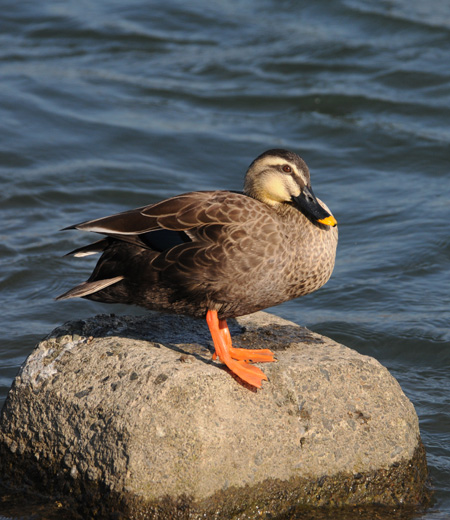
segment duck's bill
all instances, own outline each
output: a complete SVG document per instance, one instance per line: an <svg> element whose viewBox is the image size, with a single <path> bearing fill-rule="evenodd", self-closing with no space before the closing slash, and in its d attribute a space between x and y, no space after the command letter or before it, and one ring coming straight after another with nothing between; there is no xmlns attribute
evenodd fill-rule
<svg viewBox="0 0 450 520"><path fill-rule="evenodd" d="M319 219L318 222L333 227L337 225L337 222L335 218L331 215L329 215L329 216L323 219Z"/></svg>
<svg viewBox="0 0 450 520"><path fill-rule="evenodd" d="M322 224L335 227L337 223L336 219L320 205L311 188L304 187L300 195L291 199L294 203L301 211L312 219Z"/></svg>

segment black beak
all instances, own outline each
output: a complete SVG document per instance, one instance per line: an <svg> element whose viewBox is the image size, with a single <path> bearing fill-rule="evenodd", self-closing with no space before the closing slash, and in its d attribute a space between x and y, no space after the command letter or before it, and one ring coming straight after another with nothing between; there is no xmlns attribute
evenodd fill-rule
<svg viewBox="0 0 450 520"><path fill-rule="evenodd" d="M302 211L307 216L316 221L329 226L336 226L337 222L335 218L319 204L311 188L305 186L299 196L291 198L296 207Z"/></svg>

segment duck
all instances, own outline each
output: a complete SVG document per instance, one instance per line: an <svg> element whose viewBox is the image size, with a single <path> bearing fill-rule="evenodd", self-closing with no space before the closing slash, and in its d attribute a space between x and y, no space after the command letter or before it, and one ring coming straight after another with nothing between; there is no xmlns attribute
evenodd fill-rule
<svg viewBox="0 0 450 520"><path fill-rule="evenodd" d="M326 204L316 197L311 186L309 169L304 160L294 152L282 149L270 149L258 156L247 169L243 191L195 191L181 194L153 204L69 226L63 229L91 232L104 236L99 240L70 252L66 256L80 257L101 254L89 279L55 298L61 300L79 297L100 302L136 305L148 309L186 315L206 320L214 347L213 360L219 359L238 378L252 387L261 388L267 376L255 363L276 362L273 352L268 349L233 348L227 320L259 311L308 294L322 287L329 280L334 267L338 237L337 222Z"/></svg>

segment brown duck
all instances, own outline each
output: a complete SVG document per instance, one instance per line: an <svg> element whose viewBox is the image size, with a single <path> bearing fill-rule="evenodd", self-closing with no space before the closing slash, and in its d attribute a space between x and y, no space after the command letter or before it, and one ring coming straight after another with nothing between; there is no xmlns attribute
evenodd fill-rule
<svg viewBox="0 0 450 520"><path fill-rule="evenodd" d="M204 191L182 194L158 203L64 228L94 232L107 236L96 243L77 249L68 254L79 256L102 253L90 279L56 298L60 300L75 297L81 297L101 302L135 304L146 308L206 318L215 348L213 359L217 357L234 373L251 385L258 387L268 378L260 369L249 362L274 362L273 353L268 349L256 350L233 348L225 319L252 313L313 292L326 283L333 271L338 236L336 222L325 204L315 197L311 188L309 168L299 156L286 150L274 149L265 152L254 160L246 173L244 191Z"/></svg>

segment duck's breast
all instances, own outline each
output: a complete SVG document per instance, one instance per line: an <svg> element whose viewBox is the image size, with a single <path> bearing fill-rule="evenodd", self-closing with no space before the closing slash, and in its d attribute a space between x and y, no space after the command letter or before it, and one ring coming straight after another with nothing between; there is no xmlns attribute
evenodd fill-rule
<svg viewBox="0 0 450 520"><path fill-rule="evenodd" d="M288 259L283 273L286 286L285 291L293 298L308 294L318 289L326 283L330 277L334 267L338 235L337 227L332 227L312 222L295 208L291 208L292 210L287 217L285 226L287 237L285 244L285 254Z"/></svg>

